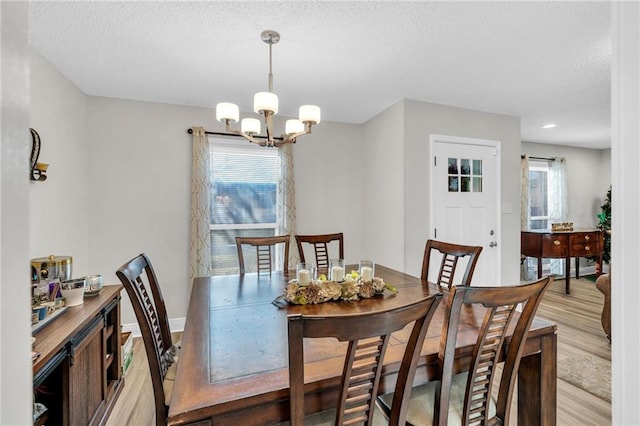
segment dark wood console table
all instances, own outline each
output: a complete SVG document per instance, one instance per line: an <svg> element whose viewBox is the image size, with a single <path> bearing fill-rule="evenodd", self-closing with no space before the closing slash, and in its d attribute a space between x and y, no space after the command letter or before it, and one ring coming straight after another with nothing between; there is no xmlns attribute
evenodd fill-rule
<svg viewBox="0 0 640 426"><path fill-rule="evenodd" d="M601 273L602 258L604 246L602 230L594 229L577 229L570 231L559 231L541 230L521 231L521 255L538 258L537 268L538 278L542 277L542 258L565 258L565 274L566 284L565 288L566 294L570 294L570 259L575 257L576 278L579 278L579 257L596 257L597 264L596 269L597 274Z"/></svg>
<svg viewBox="0 0 640 426"><path fill-rule="evenodd" d="M71 307L36 332L32 350L41 353L33 364L33 373L34 400L47 406L47 410L35 424L60 425L95 425L104 424L122 388L123 382L121 367L120 326L120 299L121 285L110 285L103 287L98 295L85 298L83 304Z"/></svg>

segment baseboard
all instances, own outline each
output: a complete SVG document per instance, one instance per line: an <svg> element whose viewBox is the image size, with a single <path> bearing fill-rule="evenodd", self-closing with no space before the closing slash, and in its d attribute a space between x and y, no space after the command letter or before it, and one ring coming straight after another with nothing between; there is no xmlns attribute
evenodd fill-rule
<svg viewBox="0 0 640 426"><path fill-rule="evenodd" d="M169 324L171 332L183 332L186 318L182 317L178 318L169 319ZM131 332L134 337L141 337L141 331L137 322L136 323L122 324L122 332Z"/></svg>

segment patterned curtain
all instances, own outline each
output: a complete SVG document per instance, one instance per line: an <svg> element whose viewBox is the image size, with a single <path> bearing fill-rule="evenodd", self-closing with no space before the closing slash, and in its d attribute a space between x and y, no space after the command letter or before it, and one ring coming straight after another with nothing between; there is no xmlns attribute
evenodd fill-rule
<svg viewBox="0 0 640 426"><path fill-rule="evenodd" d="M211 275L211 250L210 225L210 154L208 138L203 127L193 127L193 149L191 195L191 233L189 279L191 280L196 277Z"/></svg>
<svg viewBox="0 0 640 426"><path fill-rule="evenodd" d="M566 173L566 163L565 158L556 158L550 163L549 172L549 220L550 224L558 222L566 222L568 219L568 197ZM565 276L565 259L552 259L550 263L551 265L551 273L554 275Z"/></svg>
<svg viewBox="0 0 640 426"><path fill-rule="evenodd" d="M282 223L281 235L290 234L289 268L294 270L299 260L299 255L296 247L295 236L297 232L296 217L295 187L294 174L294 165L292 144L286 144L279 149L281 158L282 170L282 195L283 199L281 216L283 218Z"/></svg>

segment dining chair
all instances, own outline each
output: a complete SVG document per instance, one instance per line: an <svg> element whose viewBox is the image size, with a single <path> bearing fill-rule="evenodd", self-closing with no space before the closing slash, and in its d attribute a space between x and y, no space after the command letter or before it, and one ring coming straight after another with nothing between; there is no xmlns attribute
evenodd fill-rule
<svg viewBox="0 0 640 426"><path fill-rule="evenodd" d="M275 268L275 254L272 252L277 244L284 244L283 267L284 272L288 271L288 263L290 239L289 235L265 237L236 237L236 242L240 275L245 274L245 263L243 251L243 245L254 246L256 250L257 270L258 274L265 272L271 273Z"/></svg>
<svg viewBox="0 0 640 426"><path fill-rule="evenodd" d="M329 244L335 241L338 245L337 258L344 259L344 242L343 233L335 233L331 234L305 235L295 235L298 250L301 262L305 262L304 245L309 244L313 246L315 255L316 267L319 273L327 273L329 266Z"/></svg>
<svg viewBox="0 0 640 426"><path fill-rule="evenodd" d="M548 276L534 282L513 286L489 287L454 286L448 295L438 358L438 368L441 379L412 389L408 404L407 425L508 425L512 397L524 345L532 322L543 295L551 281ZM471 357L468 371L454 375L456 340L461 328L476 328L473 324L461 324L461 311L472 308L473 304L484 308L484 318L478 329L477 339ZM504 356L502 376L495 375L496 367L502 356L506 332L514 320L515 326ZM377 402L383 413L388 416L390 412L392 393L378 397ZM493 381L495 377L499 388L496 402L492 399ZM522 311L516 315L516 306L523 304Z"/></svg>
<svg viewBox="0 0 640 426"><path fill-rule="evenodd" d="M163 296L153 267L147 255L143 253L128 261L117 270L116 274L126 290L134 310L141 331L150 371L154 397L156 425L165 425L177 366L178 346L173 344Z"/></svg>
<svg viewBox="0 0 640 426"><path fill-rule="evenodd" d="M456 271L457 265L460 259L468 256L469 258L460 284L466 286L471 285L473 273L480 254L482 250L482 246L474 246L455 244L429 239L426 244L423 259L421 279L425 280L429 280L429 270L432 254L434 250L442 254L442 258L439 271L437 277L436 284L450 288L454 285L454 275Z"/></svg>
<svg viewBox="0 0 640 426"><path fill-rule="evenodd" d="M403 306L376 312L329 316L292 314L287 316L288 328L290 398L290 424L294 426L326 424L338 425L359 423L363 422L367 425L373 425L375 402L379 387L385 353L392 332L400 330L410 323L414 323L401 363L395 387L395 396L390 413L392 425L403 424L406 411L407 391L411 389L418 359L431 318L442 298L442 294L438 293ZM335 404L335 418L328 421L321 416L305 416L305 389L304 338L326 338L330 336L342 342L348 342L338 398ZM321 419L313 423L312 419Z"/></svg>

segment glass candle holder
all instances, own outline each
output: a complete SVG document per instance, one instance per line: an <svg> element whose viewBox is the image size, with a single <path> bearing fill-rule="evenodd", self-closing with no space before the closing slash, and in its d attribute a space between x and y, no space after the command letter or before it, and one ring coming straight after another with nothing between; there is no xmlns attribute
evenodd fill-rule
<svg viewBox="0 0 640 426"><path fill-rule="evenodd" d="M359 273L361 278L363 282L368 282L372 281L375 274L375 262L370 260L361 260L359 264Z"/></svg>
<svg viewBox="0 0 640 426"><path fill-rule="evenodd" d="M299 285L305 286L311 283L311 281L315 279L315 267L313 263L305 262L303 263L298 263L296 269L296 277Z"/></svg>
<svg viewBox="0 0 640 426"><path fill-rule="evenodd" d="M329 259L329 280L336 282L340 282L344 281L345 271L344 259Z"/></svg>

